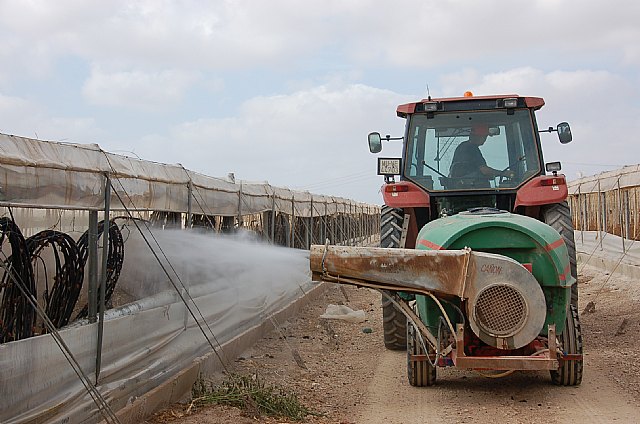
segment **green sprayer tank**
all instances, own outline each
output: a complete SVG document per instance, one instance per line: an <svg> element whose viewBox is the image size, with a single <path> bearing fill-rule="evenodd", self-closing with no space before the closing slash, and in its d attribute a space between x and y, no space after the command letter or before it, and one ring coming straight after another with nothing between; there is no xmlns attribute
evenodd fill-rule
<svg viewBox="0 0 640 424"><path fill-rule="evenodd" d="M427 223L418 234L416 248L424 250L448 250L469 248L475 251L499 254L513 259L529 269L542 288L546 303L546 320L540 335L545 335L548 324L555 324L557 333L561 333L564 329L567 307L570 297L570 289L575 280L571 275L566 245L559 233L549 226L533 218L501 211L479 209L475 211L464 212ZM441 315L440 310L429 297L417 295L416 299L419 315L431 330L438 328ZM454 307L446 305L450 317L459 316ZM499 273L499 270L489 269L485 272ZM458 308L464 305L456 304Z"/></svg>

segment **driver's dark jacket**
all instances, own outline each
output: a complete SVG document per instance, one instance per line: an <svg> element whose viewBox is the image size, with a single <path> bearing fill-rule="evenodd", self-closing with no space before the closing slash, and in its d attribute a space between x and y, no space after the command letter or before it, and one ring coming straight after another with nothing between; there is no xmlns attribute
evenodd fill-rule
<svg viewBox="0 0 640 424"><path fill-rule="evenodd" d="M483 185L489 185L489 179L479 171L482 166L486 166L486 162L478 146L467 140L458 145L454 153L452 163L450 169L450 178L473 178Z"/></svg>

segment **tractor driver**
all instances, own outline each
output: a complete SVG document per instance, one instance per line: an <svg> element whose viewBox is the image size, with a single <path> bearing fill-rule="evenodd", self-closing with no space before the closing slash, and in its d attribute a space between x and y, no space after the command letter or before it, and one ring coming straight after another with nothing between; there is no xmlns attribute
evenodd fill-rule
<svg viewBox="0 0 640 424"><path fill-rule="evenodd" d="M450 178L460 178L470 180L473 182L462 185L477 188L490 188L490 181L499 176L509 178L513 178L514 174L512 171L501 171L488 166L479 148L484 144L489 134L489 128L487 124L477 124L472 127L470 135L468 140L461 143L455 150L450 170Z"/></svg>

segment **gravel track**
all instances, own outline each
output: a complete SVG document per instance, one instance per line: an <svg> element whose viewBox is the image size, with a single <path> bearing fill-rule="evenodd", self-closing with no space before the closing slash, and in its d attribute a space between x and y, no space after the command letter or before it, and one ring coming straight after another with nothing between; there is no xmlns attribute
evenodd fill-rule
<svg viewBox="0 0 640 424"><path fill-rule="evenodd" d="M640 332L640 283L609 275L585 266L580 275L580 308L585 349L585 371L582 385L578 387L560 387L552 385L548 372L518 372L500 379L489 379L475 372L439 368L437 385L429 388L410 387L406 377L406 353L385 350L382 339L380 295L372 290L347 287L343 291L332 285L299 315L281 326L281 332L272 332L232 364L233 372L259 375L264 381L295 391L304 404L324 416L306 418L305 423L373 423L406 424L432 422L445 423L595 423L634 423L640 421L640 355L637 349ZM185 412L187 405L174 405L146 421L154 424L171 422L195 424L250 423L286 423L287 419L256 416L231 408L215 406ZM367 321L361 324L319 318L329 303L346 305L366 311ZM595 309L592 313L581 313L588 302L593 302ZM300 357L306 368L300 366Z"/></svg>

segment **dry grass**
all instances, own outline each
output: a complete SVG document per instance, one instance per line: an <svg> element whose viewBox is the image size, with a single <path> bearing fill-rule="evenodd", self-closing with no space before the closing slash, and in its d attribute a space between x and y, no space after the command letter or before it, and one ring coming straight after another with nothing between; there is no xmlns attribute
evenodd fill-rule
<svg viewBox="0 0 640 424"><path fill-rule="evenodd" d="M321 415L312 411L300 403L295 393L286 390L272 385L267 385L255 374L250 376L246 375L231 374L221 383L217 385L209 385L203 380L198 380L192 390L192 401L185 413L190 414L191 409L213 404L225 405L243 409L249 416L256 416L265 415L277 417L285 417L299 422L309 415Z"/></svg>

